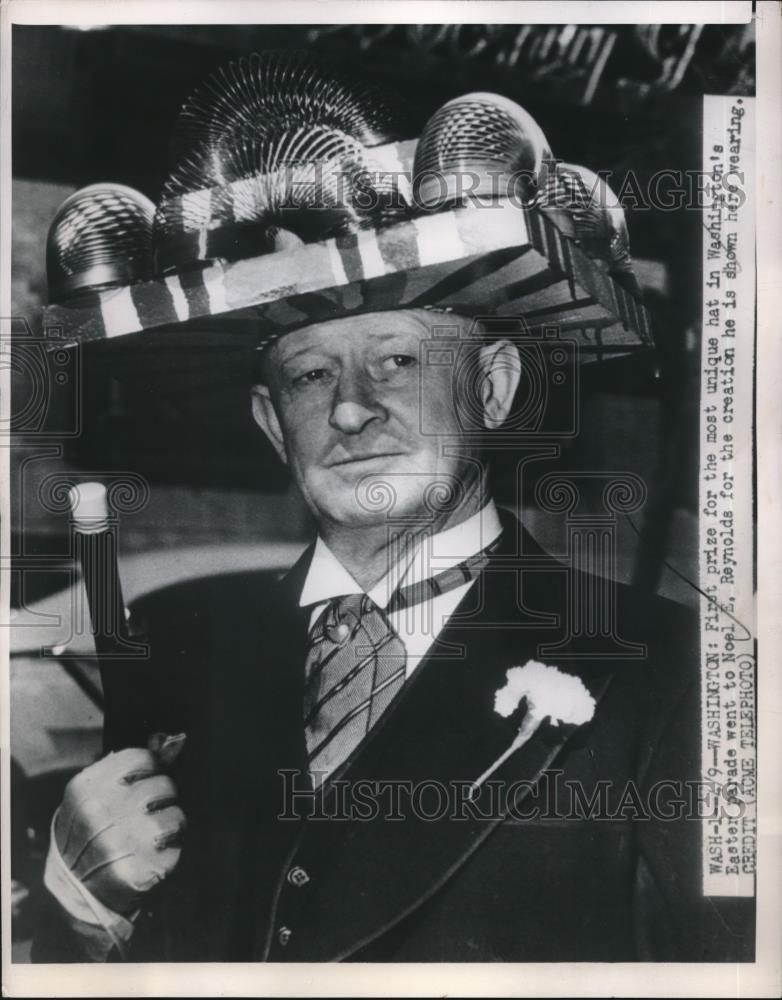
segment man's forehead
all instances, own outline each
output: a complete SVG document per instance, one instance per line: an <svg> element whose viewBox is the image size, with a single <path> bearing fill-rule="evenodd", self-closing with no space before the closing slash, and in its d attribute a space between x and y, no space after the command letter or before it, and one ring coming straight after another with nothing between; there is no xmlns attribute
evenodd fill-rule
<svg viewBox="0 0 782 1000"><path fill-rule="evenodd" d="M382 339L395 334L409 334L424 339L442 333L443 328L447 327L452 336L468 336L472 326L471 321L457 315L420 309L376 312L356 315L315 323L286 334L274 343L269 350L279 358L283 359L300 350L309 346L338 344L343 341Z"/></svg>

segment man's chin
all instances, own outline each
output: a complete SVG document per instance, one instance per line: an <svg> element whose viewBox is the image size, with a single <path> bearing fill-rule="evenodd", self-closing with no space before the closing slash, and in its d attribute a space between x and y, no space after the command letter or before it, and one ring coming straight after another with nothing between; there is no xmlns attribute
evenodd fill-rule
<svg viewBox="0 0 782 1000"><path fill-rule="evenodd" d="M335 523L351 527L370 527L390 520L411 519L420 524L435 520L437 515L457 507L462 499L463 487L453 469L432 469L415 454L390 458L381 470L374 463L354 462L322 469L309 479L309 495L315 502L314 506Z"/></svg>
<svg viewBox="0 0 782 1000"><path fill-rule="evenodd" d="M385 524L398 525L407 524L414 529L435 521L437 512L425 503L421 496L409 496L391 492L385 484L378 484L362 497L358 503L354 497L352 502L341 504L332 502L328 503L328 519L347 528L370 528Z"/></svg>

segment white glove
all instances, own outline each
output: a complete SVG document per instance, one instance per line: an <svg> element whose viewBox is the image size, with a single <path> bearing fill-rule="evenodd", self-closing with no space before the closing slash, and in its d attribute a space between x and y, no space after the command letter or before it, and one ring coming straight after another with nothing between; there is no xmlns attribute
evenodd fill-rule
<svg viewBox="0 0 782 1000"><path fill-rule="evenodd" d="M185 816L176 802L176 788L170 777L163 773L163 767L174 759L183 746L184 735L165 738L157 751L132 748L110 754L77 774L68 784L54 824L56 844L65 865L93 896L109 909L119 914L128 914L138 909L145 894L173 871L180 858L179 839L186 826Z"/></svg>

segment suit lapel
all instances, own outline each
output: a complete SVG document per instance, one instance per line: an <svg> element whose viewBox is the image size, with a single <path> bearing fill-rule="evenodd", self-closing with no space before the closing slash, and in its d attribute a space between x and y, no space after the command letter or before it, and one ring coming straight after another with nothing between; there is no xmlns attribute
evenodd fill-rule
<svg viewBox="0 0 782 1000"><path fill-rule="evenodd" d="M566 577L558 563L536 556L534 583L535 606L530 609L524 581L511 580L506 568L520 551L521 538L506 526L504 542L477 585L471 589L423 662L350 761L341 779L329 785L315 813L302 825L277 887L276 912L264 953L272 960L322 961L348 958L386 932L431 897L490 835L510 807L531 790L542 771L561 755L576 728L545 725L492 776L473 803L467 799L467 787L507 749L519 729L519 713L506 720L494 712L494 696L510 667L536 658L537 647L558 637L556 631L539 625L564 606ZM610 682L610 669L575 669L598 702ZM305 888L291 884L290 873L295 867L308 873ZM280 927L294 929L283 946L276 936Z"/></svg>

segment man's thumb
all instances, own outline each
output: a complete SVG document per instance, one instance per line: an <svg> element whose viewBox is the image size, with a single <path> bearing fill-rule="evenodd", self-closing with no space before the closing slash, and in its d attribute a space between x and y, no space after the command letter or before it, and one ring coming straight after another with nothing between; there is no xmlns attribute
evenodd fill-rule
<svg viewBox="0 0 782 1000"><path fill-rule="evenodd" d="M185 732L173 735L160 732L156 732L148 739L147 749L154 754L158 756L163 765L167 767L174 763L184 747L186 736Z"/></svg>

